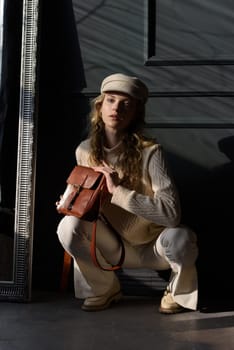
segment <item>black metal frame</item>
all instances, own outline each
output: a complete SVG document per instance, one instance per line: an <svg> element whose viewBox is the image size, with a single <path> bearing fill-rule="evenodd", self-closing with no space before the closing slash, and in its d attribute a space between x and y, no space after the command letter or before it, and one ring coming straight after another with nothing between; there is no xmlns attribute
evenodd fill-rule
<svg viewBox="0 0 234 350"><path fill-rule="evenodd" d="M20 101L19 106L19 116L17 158L16 189L14 231L14 260L13 277L11 281L0 281L0 300L5 300L22 302L29 301L31 297L32 248L33 241L34 203L35 171L36 145L36 83L38 56L38 40L39 18L39 0L24 0L22 8L22 30L21 53L20 76L19 97Z"/></svg>

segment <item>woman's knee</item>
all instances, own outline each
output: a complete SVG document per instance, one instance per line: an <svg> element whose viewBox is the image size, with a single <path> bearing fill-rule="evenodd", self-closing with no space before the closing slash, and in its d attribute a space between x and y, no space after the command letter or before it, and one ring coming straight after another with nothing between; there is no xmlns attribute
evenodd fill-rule
<svg viewBox="0 0 234 350"><path fill-rule="evenodd" d="M63 247L68 251L73 251L74 241L77 241L79 225L79 219L76 218L72 216L65 216L60 222L58 226L57 231L58 238Z"/></svg>
<svg viewBox="0 0 234 350"><path fill-rule="evenodd" d="M160 240L161 246L164 248L165 254L169 260L187 265L192 265L196 260L198 253L197 241L197 237L195 233L189 228L184 226L180 226L176 228L169 228L165 229L161 235Z"/></svg>

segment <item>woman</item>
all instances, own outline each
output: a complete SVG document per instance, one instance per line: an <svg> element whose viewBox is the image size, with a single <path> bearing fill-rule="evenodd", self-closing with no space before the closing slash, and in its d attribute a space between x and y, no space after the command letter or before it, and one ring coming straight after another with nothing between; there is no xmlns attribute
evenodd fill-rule
<svg viewBox="0 0 234 350"><path fill-rule="evenodd" d="M97 250L98 258L102 265L109 266L117 263L120 255L121 247L114 231L119 233L125 248L125 255L124 268L151 268L157 270L171 269L171 275L167 289L162 298L159 311L166 314L177 313L187 309L196 310L198 294L197 285L197 274L195 264L197 254L196 235L186 227L179 226L180 220L180 206L177 191L168 170L161 146L153 141L146 138L142 135L145 115L145 105L148 95L148 90L144 83L137 78L117 73L106 77L101 84L101 95L94 100L91 112L91 127L89 138L81 143L76 150L76 159L78 164L92 167L105 175L109 196L102 209L104 220L100 218L97 224ZM64 248L74 259L74 270L75 292L76 297L85 299L81 309L87 311L103 310L121 298L121 289L119 281L114 272L101 270L93 264L90 254L90 239L92 223L70 216L65 216L61 221L58 227L58 237Z"/></svg>

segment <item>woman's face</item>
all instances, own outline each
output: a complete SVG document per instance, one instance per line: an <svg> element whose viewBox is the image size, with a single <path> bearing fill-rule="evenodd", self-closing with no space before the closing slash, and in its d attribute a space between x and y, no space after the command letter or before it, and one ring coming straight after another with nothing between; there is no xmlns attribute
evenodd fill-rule
<svg viewBox="0 0 234 350"><path fill-rule="evenodd" d="M110 129L118 131L122 131L126 130L129 125L135 117L136 109L136 100L128 95L122 93L112 92L108 93L105 93L104 99L100 110L102 115L102 119L105 125L105 129Z"/></svg>

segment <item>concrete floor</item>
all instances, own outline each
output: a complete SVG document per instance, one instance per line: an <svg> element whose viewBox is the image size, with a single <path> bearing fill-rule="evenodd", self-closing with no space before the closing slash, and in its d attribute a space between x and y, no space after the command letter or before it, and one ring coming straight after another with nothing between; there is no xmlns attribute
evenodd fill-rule
<svg viewBox="0 0 234 350"><path fill-rule="evenodd" d="M116 305L104 311L98 312L85 312L80 309L81 301L75 299L72 293L44 292L33 292L32 302L26 304L7 302L0 302L0 350L93 350L100 349L115 350L119 349L128 350L148 349L167 350L234 350L234 309L228 310L221 309L217 311L204 307L202 311L188 312L175 315L163 315L158 312L160 298L144 297L125 297Z"/></svg>

